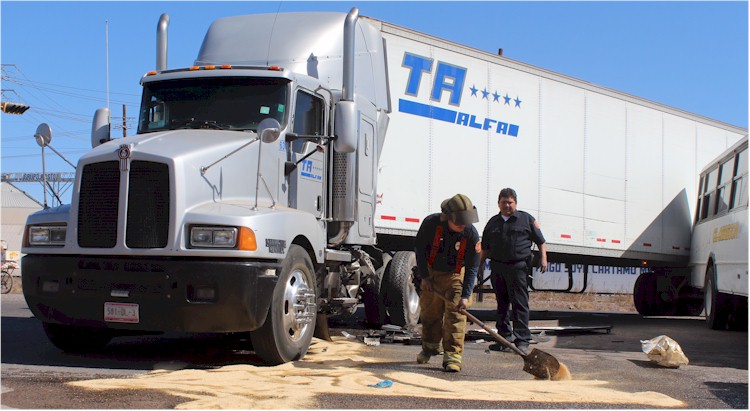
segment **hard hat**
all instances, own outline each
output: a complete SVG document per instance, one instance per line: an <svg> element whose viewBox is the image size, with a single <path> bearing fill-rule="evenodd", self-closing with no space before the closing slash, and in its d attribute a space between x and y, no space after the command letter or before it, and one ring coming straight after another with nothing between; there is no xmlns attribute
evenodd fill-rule
<svg viewBox="0 0 750 411"><path fill-rule="evenodd" d="M477 210L470 199L465 195L461 194L457 194L452 197L443 201L441 204L441 212L447 217L444 219L449 219L454 223L458 225L464 225L479 222Z"/></svg>

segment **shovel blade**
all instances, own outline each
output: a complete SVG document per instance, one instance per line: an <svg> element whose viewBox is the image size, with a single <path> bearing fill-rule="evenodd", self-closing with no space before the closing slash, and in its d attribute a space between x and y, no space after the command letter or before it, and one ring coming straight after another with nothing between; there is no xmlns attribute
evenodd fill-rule
<svg viewBox="0 0 750 411"><path fill-rule="evenodd" d="M540 379L550 379L558 373L560 366L559 362L553 355L537 349L533 349L528 355L524 356L524 371Z"/></svg>
<svg viewBox="0 0 750 411"><path fill-rule="evenodd" d="M326 314L318 313L317 315L316 322L314 330L314 337L324 340L328 341L332 341L328 325L328 318Z"/></svg>

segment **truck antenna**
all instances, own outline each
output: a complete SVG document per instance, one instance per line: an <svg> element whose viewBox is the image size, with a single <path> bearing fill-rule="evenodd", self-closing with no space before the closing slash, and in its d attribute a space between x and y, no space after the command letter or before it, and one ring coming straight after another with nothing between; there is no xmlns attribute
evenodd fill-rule
<svg viewBox="0 0 750 411"><path fill-rule="evenodd" d="M109 62L108 39L108 20L105 20L105 67L106 89L106 102L107 100L106 106L109 110L110 106L110 102L109 81Z"/></svg>

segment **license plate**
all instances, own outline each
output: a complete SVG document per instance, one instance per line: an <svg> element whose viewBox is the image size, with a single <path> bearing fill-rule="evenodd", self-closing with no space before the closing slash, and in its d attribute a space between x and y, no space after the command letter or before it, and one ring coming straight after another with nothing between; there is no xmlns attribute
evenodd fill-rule
<svg viewBox="0 0 750 411"><path fill-rule="evenodd" d="M123 303L105 302L104 307L104 320L109 322L132 323L139 323L139 305L131 303Z"/></svg>

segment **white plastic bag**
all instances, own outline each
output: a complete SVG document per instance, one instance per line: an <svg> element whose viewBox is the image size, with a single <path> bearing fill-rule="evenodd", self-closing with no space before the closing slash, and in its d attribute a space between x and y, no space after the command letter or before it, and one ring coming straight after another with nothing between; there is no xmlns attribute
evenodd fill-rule
<svg viewBox="0 0 750 411"><path fill-rule="evenodd" d="M690 362L683 352L679 344L668 336L662 335L649 340L641 340L642 350L648 357L653 362L661 366L672 368L679 368L680 365L686 365Z"/></svg>

